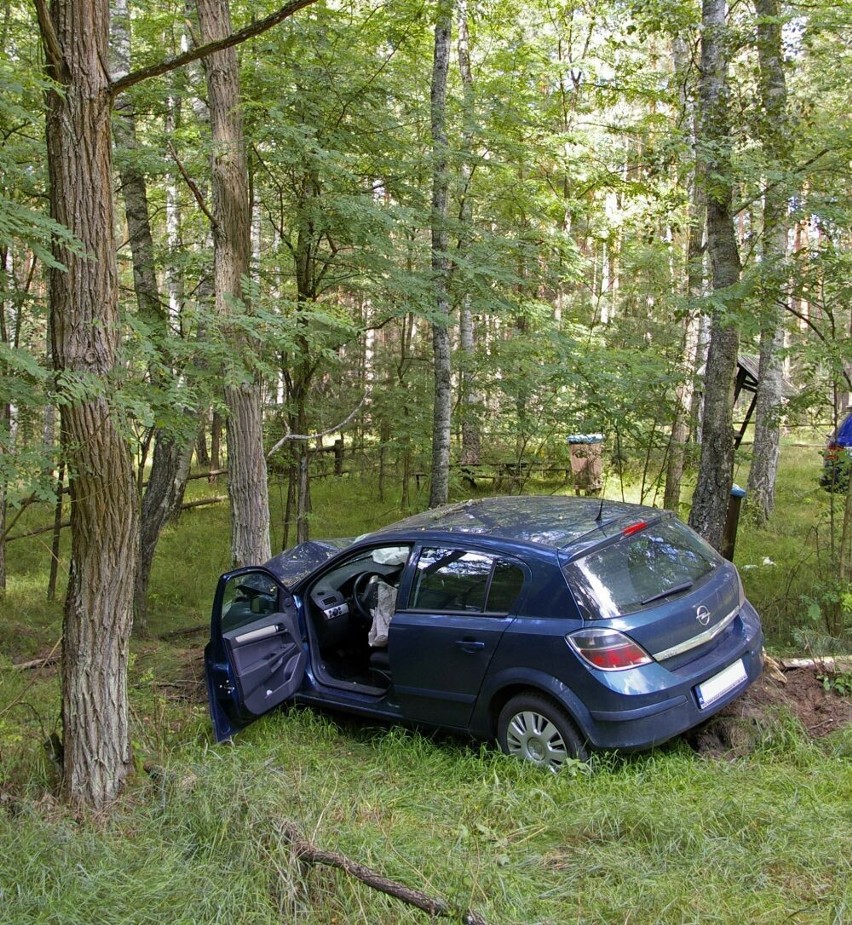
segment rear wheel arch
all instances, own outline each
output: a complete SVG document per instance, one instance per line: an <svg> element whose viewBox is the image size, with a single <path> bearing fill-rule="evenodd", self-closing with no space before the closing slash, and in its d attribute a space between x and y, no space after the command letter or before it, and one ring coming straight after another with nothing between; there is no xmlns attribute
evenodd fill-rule
<svg viewBox="0 0 852 925"><path fill-rule="evenodd" d="M587 724L590 719L583 703L561 684L559 685L563 693L567 691L568 697L558 697L546 682L550 679L555 684L556 680L543 675L539 678L521 679L505 684L492 694L488 707L488 729L492 738L497 739L497 722L503 709L510 700L523 694L536 694L547 699L556 707L566 713L584 740L589 738L586 732Z"/></svg>
<svg viewBox="0 0 852 925"><path fill-rule="evenodd" d="M584 730L584 725L578 718L575 711L543 687L529 683L517 683L501 688L492 698L489 705L489 726L491 737L496 740L498 736L498 723L500 715L507 704L516 697L525 696L538 696L543 698L551 704L553 708L563 711L584 743L589 740Z"/></svg>

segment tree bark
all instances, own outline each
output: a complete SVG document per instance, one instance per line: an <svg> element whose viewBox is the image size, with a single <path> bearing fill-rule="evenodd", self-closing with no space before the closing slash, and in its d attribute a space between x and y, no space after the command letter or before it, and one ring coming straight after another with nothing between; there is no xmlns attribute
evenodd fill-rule
<svg viewBox="0 0 852 925"><path fill-rule="evenodd" d="M783 363L781 355L784 347L785 288L784 269L787 246L787 191L785 182L777 181L768 184L764 199L763 248L761 298L764 314L761 329L759 371L755 412L755 431L752 463L749 475L746 503L750 516L760 525L766 524L774 509L774 494L779 455L781 409L783 405ZM770 176L784 171L789 163L789 146L786 80L784 70L781 22L777 0L755 0L762 114L760 131Z"/></svg>
<svg viewBox="0 0 852 925"><path fill-rule="evenodd" d="M243 283L249 274L250 252L250 206L244 137L240 108L240 83L236 52L232 47L209 55L205 61L213 146L212 169L215 298L217 315L226 321L233 313L235 304L245 305ZM234 376L226 371L224 393L228 416L227 427L232 527L232 559L236 567L265 561L271 557L267 474L263 443L261 383L253 376ZM227 0L197 0L201 37L204 44L222 39L231 33L231 23ZM228 337L238 358L248 349L245 338L233 329Z"/></svg>
<svg viewBox="0 0 852 925"><path fill-rule="evenodd" d="M687 445L693 420L692 411L695 390L694 383L698 367L703 364L703 358L699 356L699 343L702 318L690 310L684 321L682 356L683 379L676 390L675 411L668 453L663 507L675 511L679 509ZM699 163L696 155L689 168L686 183L689 193L686 251L686 279L685 294L690 305L699 299L704 278L703 245L705 221L704 194L699 175ZM698 129L696 108L693 93L687 89L687 74L691 66L689 50L684 37L678 36L673 40L673 57L675 68L681 80L681 102L689 129L692 150L695 151Z"/></svg>
<svg viewBox="0 0 852 925"><path fill-rule="evenodd" d="M733 474L734 448L733 419L734 389L740 336L731 315L738 305L732 290L739 280L741 270L732 212L733 190L730 157L730 131L727 115L726 5L724 0L703 0L700 91L700 149L703 161L703 177L706 193L707 248L710 261L713 295L710 344L705 374L702 449L698 479L692 502L690 525L718 550L721 546Z"/></svg>
<svg viewBox="0 0 852 925"><path fill-rule="evenodd" d="M109 77L106 70L109 23L109 0L54 0L49 12L41 2L37 11L50 75L59 85L47 94L47 146L52 218L69 228L82 245L82 253L74 253L55 240L53 253L61 266L50 270L50 313L54 365L58 390L62 394L62 445L71 478L71 567L65 608L62 691L63 753L63 794L70 803L101 809L116 797L131 768L127 699L128 642L132 625L132 590L136 560L137 524L136 495L131 456L119 407L115 400L119 338L118 292L114 237Z"/></svg>
<svg viewBox="0 0 852 925"><path fill-rule="evenodd" d="M130 99L124 94L115 101L116 117L112 123L132 259L135 290L139 315L150 328L154 346L165 363L164 348L170 335L167 311L161 299L157 279L145 174L134 164L139 149L134 108ZM172 511L180 505L189 472L194 424L187 421L187 432L179 436L161 427L156 427L153 434L154 448L151 470L141 507L139 555L134 583L134 632L144 635L147 630L147 593L155 552L162 528ZM110 28L114 76L120 77L130 71L130 19L127 0L113 0ZM163 390L168 384L162 372L156 368L151 371L152 386ZM188 418L194 422L194 415L186 411Z"/></svg>
<svg viewBox="0 0 852 925"><path fill-rule="evenodd" d="M482 394L478 387L474 367L476 344L476 326L469 297L465 295L460 308L459 336L461 353L463 359L460 378L462 447L461 464L479 464L481 457L481 428ZM464 154L461 170L462 189L459 216L462 228L458 251L464 253L468 248L472 218L470 187L473 172L471 162L474 139L473 80L470 59L467 0L456 0L458 23L457 51L464 98L464 125L462 134Z"/></svg>
<svg viewBox="0 0 852 925"><path fill-rule="evenodd" d="M5 481L0 484L0 599L5 595L7 584L6 548L6 522L7 502ZM13 456L14 448L11 438L11 403L3 400L0 404L0 464L4 455ZM3 246L0 250L0 280L4 280L3 291L10 292L12 275L8 268L9 255L7 247ZM7 303L5 298L0 300L0 344L9 345L6 320Z"/></svg>
<svg viewBox="0 0 852 925"><path fill-rule="evenodd" d="M452 23L452 8L447 0L439 0L435 31L431 97L431 118L433 161L433 184L431 217L432 273L436 317L432 324L434 379L431 479L429 506L435 507L448 501L452 395L450 341L450 309L448 287L449 272L447 219L449 184L446 120L446 103L450 40Z"/></svg>

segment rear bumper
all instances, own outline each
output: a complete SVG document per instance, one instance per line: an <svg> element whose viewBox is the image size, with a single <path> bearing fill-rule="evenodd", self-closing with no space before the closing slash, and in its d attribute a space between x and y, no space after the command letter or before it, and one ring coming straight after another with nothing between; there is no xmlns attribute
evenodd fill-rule
<svg viewBox="0 0 852 925"><path fill-rule="evenodd" d="M625 701L624 709L590 710L585 716L576 718L590 745L600 749L641 750L660 744L704 722L742 694L761 674L763 666L762 652L764 638L758 624L746 647L723 663L717 665L711 673L693 677L668 691L668 696L651 703L645 703L632 707ZM697 686L738 659L742 660L746 675L745 680L707 707L700 707L696 693Z"/></svg>

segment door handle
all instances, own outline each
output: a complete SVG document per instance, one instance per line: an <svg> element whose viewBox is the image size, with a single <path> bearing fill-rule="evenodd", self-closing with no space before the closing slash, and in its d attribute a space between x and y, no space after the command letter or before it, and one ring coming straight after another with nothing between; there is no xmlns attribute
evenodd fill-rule
<svg viewBox="0 0 852 925"><path fill-rule="evenodd" d="M464 651L471 653L485 649L485 642L471 639L462 639L456 641L456 645Z"/></svg>

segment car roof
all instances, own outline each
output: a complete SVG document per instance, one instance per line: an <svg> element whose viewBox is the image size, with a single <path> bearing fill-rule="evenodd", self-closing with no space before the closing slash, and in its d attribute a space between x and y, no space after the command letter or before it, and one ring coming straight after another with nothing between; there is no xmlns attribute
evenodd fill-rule
<svg viewBox="0 0 852 925"><path fill-rule="evenodd" d="M565 550L607 539L628 523L660 517L664 512L656 508L596 498L564 496L538 496L522 495L476 499L434 508L387 526L361 539L372 540L389 533L396 535L426 532L487 536L552 549Z"/></svg>

